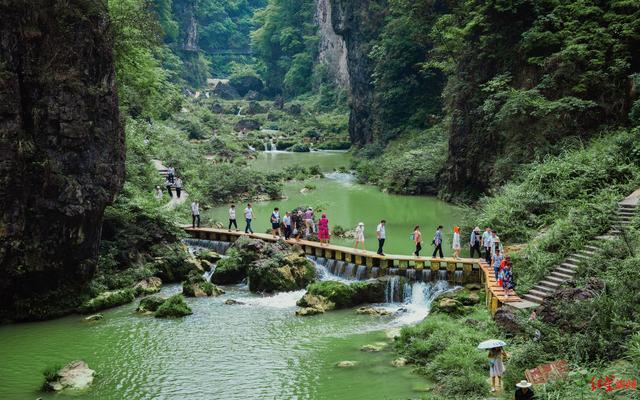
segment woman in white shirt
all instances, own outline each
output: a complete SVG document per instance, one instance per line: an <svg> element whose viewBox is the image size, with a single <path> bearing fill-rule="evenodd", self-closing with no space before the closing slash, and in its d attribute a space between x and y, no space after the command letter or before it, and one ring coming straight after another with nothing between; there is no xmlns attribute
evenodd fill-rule
<svg viewBox="0 0 640 400"><path fill-rule="evenodd" d="M364 243L364 223L360 222L355 229L355 249L358 249L360 243L362 246L362 250L365 250Z"/></svg>

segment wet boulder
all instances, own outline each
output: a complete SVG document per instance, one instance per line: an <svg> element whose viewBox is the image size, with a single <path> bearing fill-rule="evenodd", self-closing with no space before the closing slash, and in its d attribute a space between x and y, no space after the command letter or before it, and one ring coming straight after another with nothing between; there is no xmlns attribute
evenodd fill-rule
<svg viewBox="0 0 640 400"><path fill-rule="evenodd" d="M250 115L261 114L265 113L267 111L265 107L261 106L259 102L254 101L250 101L248 105L246 112L246 113Z"/></svg>
<svg viewBox="0 0 640 400"><path fill-rule="evenodd" d="M296 315L301 316L315 315L318 314L335 309L335 304L323 296L306 293L296 304L301 308L296 311Z"/></svg>
<svg viewBox="0 0 640 400"><path fill-rule="evenodd" d="M95 371L89 368L86 362L78 360L70 363L56 372L50 373L45 373L45 382L42 388L46 391L53 391L57 392L64 391L81 391L87 389L93 382Z"/></svg>
<svg viewBox="0 0 640 400"><path fill-rule="evenodd" d="M234 299L228 299L223 303L226 305L243 305L246 303L239 301L238 301Z"/></svg>
<svg viewBox="0 0 640 400"><path fill-rule="evenodd" d="M334 304L336 309L351 307L366 303L377 303L384 302L385 297L384 293L385 289L385 283L379 280L363 282L355 282L350 285L336 281L324 281L313 283L307 287L307 294L317 296L321 296Z"/></svg>
<svg viewBox="0 0 640 400"><path fill-rule="evenodd" d="M195 272L192 272L186 281L182 283L182 292L184 296L189 297L205 297L212 296L216 297L221 295L225 293L225 291L217 286L208 281L201 275Z"/></svg>
<svg viewBox="0 0 640 400"><path fill-rule="evenodd" d="M381 308L377 308L368 306L366 307L361 307L355 310L356 313L361 315L378 316L386 316L391 315L391 312L387 310Z"/></svg>
<svg viewBox="0 0 640 400"><path fill-rule="evenodd" d="M103 320L104 318L103 314L99 313L85 317L84 320L86 322L94 322Z"/></svg>
<svg viewBox="0 0 640 400"><path fill-rule="evenodd" d="M451 298L442 298L436 302L432 307L432 312L450 314L455 315L459 315L464 313L464 305L459 301L455 299Z"/></svg>
<svg viewBox="0 0 640 400"><path fill-rule="evenodd" d="M297 310L296 311L296 316L309 316L316 315L324 313L324 310L320 309L321 308L309 307L302 307Z"/></svg>
<svg viewBox="0 0 640 400"><path fill-rule="evenodd" d="M405 366L408 362L408 361L406 358L402 357L395 359L391 362L391 365L398 368L401 367Z"/></svg>
<svg viewBox="0 0 640 400"><path fill-rule="evenodd" d="M351 368L356 366L358 362L345 360L346 361L341 361L336 364L337 367L342 368Z"/></svg>
<svg viewBox="0 0 640 400"><path fill-rule="evenodd" d="M251 264L248 273L250 290L256 292L292 291L304 288L315 280L316 272L314 264L303 255L295 253L291 253L286 255L279 254L279 256L258 260Z"/></svg>

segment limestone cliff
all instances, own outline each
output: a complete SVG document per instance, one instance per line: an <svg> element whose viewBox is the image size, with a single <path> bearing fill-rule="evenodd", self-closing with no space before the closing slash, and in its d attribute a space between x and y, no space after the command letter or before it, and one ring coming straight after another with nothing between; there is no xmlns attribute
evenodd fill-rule
<svg viewBox="0 0 640 400"><path fill-rule="evenodd" d="M371 50L382 27L386 13L386 0L362 0L358 1L344 0L330 0L332 25L335 32L343 38L347 49L347 61L350 84L350 109L349 130L351 141L356 145L362 145L372 142L374 135L372 112L373 96L373 87L371 81L371 77L373 70L373 63L369 56Z"/></svg>
<svg viewBox="0 0 640 400"><path fill-rule="evenodd" d="M346 44L343 38L334 31L332 23L332 15L331 4L329 0L316 0L316 10L315 19L318 26L319 36L320 40L319 47L318 61L326 66L331 77L338 86L349 89L349 75L347 63L347 53Z"/></svg>
<svg viewBox="0 0 640 400"><path fill-rule="evenodd" d="M124 135L119 116L109 18L103 2L84 0L3 0L0 6L0 319L38 319L55 315L76 305L79 294L94 273L104 208L120 189L124 174Z"/></svg>

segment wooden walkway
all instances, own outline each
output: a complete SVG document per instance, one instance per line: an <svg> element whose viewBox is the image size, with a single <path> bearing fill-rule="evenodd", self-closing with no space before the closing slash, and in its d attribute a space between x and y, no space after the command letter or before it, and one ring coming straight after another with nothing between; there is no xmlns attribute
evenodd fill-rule
<svg viewBox="0 0 640 400"><path fill-rule="evenodd" d="M377 267L381 269L380 276L387 274L387 269L397 268L401 275L409 268L420 270L424 269L433 271L446 270L451 281L454 271L462 271L462 283L480 282L484 284L485 289L487 306L493 315L502 306L506 304L516 308L528 308L536 305L535 304L522 299L513 292L507 297L503 288L497 284L493 270L483 259L446 257L442 258L432 257L421 257L387 254L383 256L374 252L329 244L323 244L314 241L290 239L284 241L292 245L299 245L307 254L330 259L340 260L370 267ZM200 228L184 227L184 230L194 238L232 242L243 236L273 242L280 240L272 235L260 233L247 234L242 231L213 228Z"/></svg>

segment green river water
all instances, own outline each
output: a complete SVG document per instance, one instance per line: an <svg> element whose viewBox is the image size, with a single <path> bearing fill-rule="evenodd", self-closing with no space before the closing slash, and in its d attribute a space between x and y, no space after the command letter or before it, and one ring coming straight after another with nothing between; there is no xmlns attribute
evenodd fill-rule
<svg viewBox="0 0 640 400"><path fill-rule="evenodd" d="M295 302L305 291L285 293L270 297L255 295L242 286L225 287L227 293L221 297L187 299L195 314L178 320L161 320L134 313L137 302L103 312L105 320L92 323L82 322L82 316L74 315L52 321L0 326L0 399L158 399L213 399L217 400L264 399L419 399L430 383L411 372L411 367L394 368L391 363L395 355L389 346L378 354L359 351L362 345L380 342L391 343L385 333L404 325L417 322L428 314L428 306L423 297L430 289L423 283L413 287L413 300L403 306L407 311L399 316L375 317L357 315L350 309L307 318L295 317ZM367 248L374 249L373 231L376 220L383 217L388 220L388 252L408 253L412 250L408 235L414 222L427 226L452 224L461 211L435 199L420 197L391 196L371 187L348 183L343 176L338 179L317 179L317 190L307 194L299 193L300 184L286 185L288 200L256 204L256 228L267 229L269 210L277 203L283 208L301 204L323 205L328 211L331 222L350 227L361 220L367 225ZM94 384L87 392L75 395L56 395L39 392L43 371L47 366L64 364L75 359L84 359L97 374ZM256 166L274 168L300 161L321 164L326 171L348 163L348 155L341 153L293 154L270 153L261 155ZM338 368L335 363L344 360L356 361L357 365L350 369ZM179 291L179 285L168 285L163 288L165 295ZM223 304L229 297L247 303L235 306ZM211 211L215 215L227 216L225 207ZM386 305L392 310L399 309L400 304Z"/></svg>

